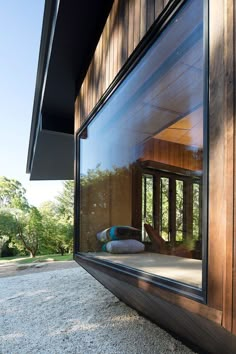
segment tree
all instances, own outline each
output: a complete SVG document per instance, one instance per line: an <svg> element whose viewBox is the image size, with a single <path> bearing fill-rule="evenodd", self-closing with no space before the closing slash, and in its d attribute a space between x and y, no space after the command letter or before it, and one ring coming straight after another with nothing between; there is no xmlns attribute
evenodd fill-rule
<svg viewBox="0 0 236 354"><path fill-rule="evenodd" d="M26 191L23 187L20 182L14 179L9 179L3 176L1 177L0 178L0 207L3 208L17 208L22 210L26 210L30 207L29 206L28 202L25 196L26 192Z"/></svg>
<svg viewBox="0 0 236 354"><path fill-rule="evenodd" d="M42 216L42 220L44 228L44 232L46 244L45 246L48 251L53 252L61 253L61 255L72 250L73 228L73 224L68 220L68 216L63 214L57 203L50 202L46 202L41 205L40 210Z"/></svg>
<svg viewBox="0 0 236 354"><path fill-rule="evenodd" d="M57 203L50 202L46 202L39 210L35 207L29 205L25 195L26 191L18 180L10 179L4 177L0 177L0 256L3 245L8 251L8 243L11 248L16 246L19 251L28 252L34 258L38 252L42 253L55 252L63 254L72 250L73 228L73 182L69 181L65 182L63 191L58 197Z"/></svg>
<svg viewBox="0 0 236 354"><path fill-rule="evenodd" d="M57 198L58 214L59 219L58 220L58 232L57 236L60 237L60 242L57 244L62 246L60 246L62 254L64 245L66 245L68 250L72 251L73 245L73 241L74 207L74 181L65 181L63 190Z"/></svg>
<svg viewBox="0 0 236 354"><path fill-rule="evenodd" d="M39 249L41 240L43 240L44 235L43 231L42 217L40 213L36 207L31 207L28 212L18 211L16 215L15 214L17 231L15 238L15 243L20 250L27 250L30 254L31 257L35 257Z"/></svg>
<svg viewBox="0 0 236 354"><path fill-rule="evenodd" d="M73 224L73 219L74 199L74 181L65 181L63 190L56 199L57 199L58 203L58 210L59 214L65 218L70 224Z"/></svg>
<svg viewBox="0 0 236 354"><path fill-rule="evenodd" d="M11 241L11 238L15 235L16 231L16 224L15 219L11 213L6 209L2 209L4 208L0 209L0 257L2 254L2 250L6 243Z"/></svg>

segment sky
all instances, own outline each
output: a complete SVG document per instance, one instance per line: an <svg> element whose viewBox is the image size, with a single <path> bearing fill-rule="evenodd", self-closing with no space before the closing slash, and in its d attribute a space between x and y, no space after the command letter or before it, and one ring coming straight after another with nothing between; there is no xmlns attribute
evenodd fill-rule
<svg viewBox="0 0 236 354"><path fill-rule="evenodd" d="M56 195L62 190L63 185L62 181L29 181L29 176L26 172L26 165L30 130L34 96L42 24L44 5L44 0L0 0L0 176L17 179L27 190L26 196L30 204L38 207L43 201L53 200Z"/></svg>

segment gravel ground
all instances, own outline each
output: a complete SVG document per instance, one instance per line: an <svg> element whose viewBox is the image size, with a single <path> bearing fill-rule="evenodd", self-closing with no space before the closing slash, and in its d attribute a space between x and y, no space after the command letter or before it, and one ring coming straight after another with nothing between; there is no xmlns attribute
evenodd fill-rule
<svg viewBox="0 0 236 354"><path fill-rule="evenodd" d="M50 270L50 266L46 267L48 271L42 271L43 267L23 275L20 270L17 276L0 277L0 354L62 354L66 353L75 354L157 354L168 353L189 354L193 352L157 326L139 315L120 301L95 280L79 266L74 267L74 263L70 261L70 268L54 270Z"/></svg>

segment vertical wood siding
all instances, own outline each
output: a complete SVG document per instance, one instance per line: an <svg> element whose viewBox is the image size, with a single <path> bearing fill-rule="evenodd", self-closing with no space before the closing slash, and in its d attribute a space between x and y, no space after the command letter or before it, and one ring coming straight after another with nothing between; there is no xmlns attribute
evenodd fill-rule
<svg viewBox="0 0 236 354"><path fill-rule="evenodd" d="M232 13L233 19L232 17L233 25L233 46L231 42L231 47L233 51L233 81L234 85L233 92L232 92L234 104L233 109L233 113L234 117L233 118L234 126L233 130L234 135L233 140L234 148L233 146L234 152L234 168L232 172L233 172L234 200L234 212L233 235L233 248L232 246L233 252L233 288L232 295L233 297L232 301L233 305L232 322L233 320L232 326L232 330L235 335L236 335L236 221L235 223L236 217L236 210L235 206L236 202L236 172L235 174L236 166L236 142L235 144L236 132L235 124L236 116L236 97L235 99L236 91L236 5L234 1L232 0L232 7L233 5Z"/></svg>
<svg viewBox="0 0 236 354"><path fill-rule="evenodd" d="M209 0L209 47L210 53L209 80L209 205L208 242L208 307L223 311L222 324L226 329L236 334L236 232L235 223L236 213L235 208L236 196L235 184L236 180L235 167L236 160L235 127L235 91L236 87L235 66L236 51L235 46L236 7L235 0ZM115 0L86 76L75 104L75 131L79 128L108 87L142 38L169 1L163 0Z"/></svg>
<svg viewBox="0 0 236 354"><path fill-rule="evenodd" d="M234 107L234 89L235 81L233 80L234 74L234 33L233 29L234 21L234 11L235 1L229 0L225 6L224 10L225 24L224 38L225 46L224 58L225 66L225 89L224 112L226 116L225 144L227 151L225 162L226 167L226 234L225 259L223 293L223 324L226 329L232 331L233 318L232 314L233 308L233 273L232 269L233 269L234 221L234 216L233 212L234 204L234 200L233 196L234 192L234 137L235 112Z"/></svg>
<svg viewBox="0 0 236 354"><path fill-rule="evenodd" d="M75 131L79 128L81 124L87 117L113 80L128 58L132 53L155 20L163 10L168 1L160 0L115 0L111 11L106 23L87 73L76 101L75 106Z"/></svg>
<svg viewBox="0 0 236 354"><path fill-rule="evenodd" d="M209 239L208 247L209 249L208 256L208 305L214 308L223 310L222 325L228 330L236 333L235 323L236 319L235 314L235 291L236 287L235 278L235 262L233 249L235 244L234 216L235 190L235 100L235 80L233 80L235 69L235 40L234 36L235 20L235 4L234 0L222 0L218 1L210 0L209 16L210 20L209 28L210 60L209 107L209 137L210 141L209 158Z"/></svg>

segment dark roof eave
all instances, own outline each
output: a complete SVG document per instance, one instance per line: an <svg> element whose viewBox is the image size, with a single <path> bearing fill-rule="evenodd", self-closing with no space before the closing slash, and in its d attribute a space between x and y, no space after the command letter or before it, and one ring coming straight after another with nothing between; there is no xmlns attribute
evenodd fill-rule
<svg viewBox="0 0 236 354"><path fill-rule="evenodd" d="M90 0L83 2L76 0L46 0L45 5L40 48L33 109L26 172L37 177L33 170L37 166L45 166L43 160L47 158L35 152L44 151L38 144L42 144L44 140L37 137L45 130L50 130L60 140L62 136L58 132L70 134L73 138L74 128L74 104L76 93L79 91L78 82L81 83L86 73L95 49L113 2L113 0L103 0L101 3L96 0ZM66 162L66 155L65 161L61 161L62 169ZM48 175L45 169L45 180Z"/></svg>
<svg viewBox="0 0 236 354"><path fill-rule="evenodd" d="M36 131L39 121L40 110L40 106L42 95L42 91L43 85L45 78L45 71L48 60L48 51L52 30L52 24L56 22L52 20L55 18L56 10L58 7L59 0L47 0L45 2L43 20L41 38L39 54L38 65L36 80L35 92L34 99L31 126L27 160L26 173L31 173L31 168L34 146L36 138Z"/></svg>

